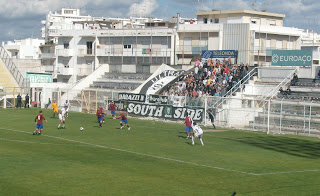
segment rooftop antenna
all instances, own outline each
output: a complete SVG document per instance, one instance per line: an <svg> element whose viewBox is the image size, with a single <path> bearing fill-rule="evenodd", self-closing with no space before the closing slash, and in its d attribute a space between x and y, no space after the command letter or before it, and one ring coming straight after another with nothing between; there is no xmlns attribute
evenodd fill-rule
<svg viewBox="0 0 320 196"><path fill-rule="evenodd" d="M257 9L256 10L257 5L257 1L255 0L251 3L251 8L256 11Z"/></svg>
<svg viewBox="0 0 320 196"><path fill-rule="evenodd" d="M266 12L267 12L267 8L269 4L267 2L263 2L262 7L263 5L263 10L261 11Z"/></svg>

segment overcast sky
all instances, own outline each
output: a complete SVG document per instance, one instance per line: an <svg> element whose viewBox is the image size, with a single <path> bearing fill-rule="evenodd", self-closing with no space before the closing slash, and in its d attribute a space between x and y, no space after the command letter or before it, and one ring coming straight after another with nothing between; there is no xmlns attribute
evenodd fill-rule
<svg viewBox="0 0 320 196"><path fill-rule="evenodd" d="M109 17L126 17L134 15L163 18L169 20L178 13L181 13L182 17L195 17L195 12L214 9L219 10L242 9L248 9L265 10L276 13L282 13L286 15L284 26L301 28L306 29L313 29L320 33L319 21L320 15L318 9L320 6L319 0L238 0L116 0L47 0L0 0L0 41L5 41L17 39L22 39L31 37L36 38L40 38L41 20L45 20L46 14L50 11L57 11L64 7L80 8L82 15L100 16Z"/></svg>

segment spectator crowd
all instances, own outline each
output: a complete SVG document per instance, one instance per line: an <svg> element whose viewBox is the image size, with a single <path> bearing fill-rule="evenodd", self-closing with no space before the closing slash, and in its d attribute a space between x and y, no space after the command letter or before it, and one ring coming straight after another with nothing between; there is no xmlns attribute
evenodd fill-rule
<svg viewBox="0 0 320 196"><path fill-rule="evenodd" d="M197 106L203 97L203 95L212 96L223 96L236 84L245 76L248 74L249 65L244 65L242 62L238 65L232 65L231 61L225 60L219 61L221 60L206 59L208 60L196 60L193 70L182 77L175 83L167 86L167 90L163 91L163 95L168 95L171 102L174 96L185 96L187 104Z"/></svg>

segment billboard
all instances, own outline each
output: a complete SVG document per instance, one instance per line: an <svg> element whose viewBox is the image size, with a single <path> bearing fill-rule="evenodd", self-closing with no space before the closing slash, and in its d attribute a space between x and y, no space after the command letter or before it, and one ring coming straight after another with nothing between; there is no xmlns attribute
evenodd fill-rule
<svg viewBox="0 0 320 196"><path fill-rule="evenodd" d="M52 74L40 73L35 73L27 72L26 74L26 78L29 79L30 83L52 83L53 81L53 79Z"/></svg>
<svg viewBox="0 0 320 196"><path fill-rule="evenodd" d="M127 106L127 110L128 114L132 114L140 116L166 119L175 120L185 120L186 116L185 117L185 112L188 112L191 118L195 121L200 121L200 123L203 119L204 113L204 108L192 108L194 109L183 107L175 107L171 105L150 105L146 104L129 102Z"/></svg>
<svg viewBox="0 0 320 196"><path fill-rule="evenodd" d="M237 56L237 51L235 50L203 50L202 53L202 58L207 59L212 58L210 59L215 58L230 58L228 57L232 58L236 58Z"/></svg>
<svg viewBox="0 0 320 196"><path fill-rule="evenodd" d="M275 66L312 66L312 50L272 50L272 57L271 64Z"/></svg>

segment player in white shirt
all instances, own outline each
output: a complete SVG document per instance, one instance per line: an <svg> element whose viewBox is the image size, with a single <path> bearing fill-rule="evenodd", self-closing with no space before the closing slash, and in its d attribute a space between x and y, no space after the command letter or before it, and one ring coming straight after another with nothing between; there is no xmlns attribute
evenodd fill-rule
<svg viewBox="0 0 320 196"><path fill-rule="evenodd" d="M202 146L204 146L204 144L202 140L203 135L203 131L200 126L195 123L197 122L194 122L192 127L194 134L192 137L192 145L194 145L194 139L195 137L199 137L200 143L201 141Z"/></svg>
<svg viewBox="0 0 320 196"><path fill-rule="evenodd" d="M59 130L62 124L62 128L65 128L65 124L66 114L67 106L64 106L64 108L62 108L59 114L59 118L60 122L59 123L58 128Z"/></svg>
<svg viewBox="0 0 320 196"><path fill-rule="evenodd" d="M64 105L64 107L68 107L66 109L66 116L68 119L68 114L70 106L70 103L68 101L67 99Z"/></svg>

